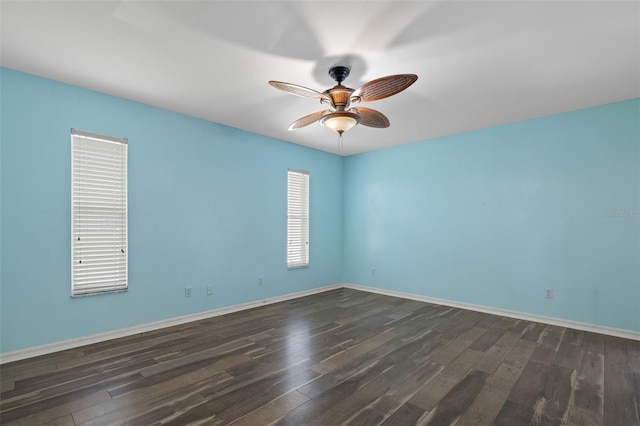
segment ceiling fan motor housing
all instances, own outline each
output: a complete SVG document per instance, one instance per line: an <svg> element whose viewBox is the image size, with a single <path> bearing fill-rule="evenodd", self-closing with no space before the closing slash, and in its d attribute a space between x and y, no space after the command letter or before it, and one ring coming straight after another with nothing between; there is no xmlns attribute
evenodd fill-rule
<svg viewBox="0 0 640 426"><path fill-rule="evenodd" d="M340 111L345 110L349 106L351 99L351 95L355 90L341 85L338 85L324 92L331 100L330 102L326 102L323 100L320 102L330 104L334 109Z"/></svg>
<svg viewBox="0 0 640 426"><path fill-rule="evenodd" d="M344 81L348 76L350 72L350 68L343 66L336 66L331 68L330 68L328 74L329 72L330 77L333 79L340 85L342 81Z"/></svg>

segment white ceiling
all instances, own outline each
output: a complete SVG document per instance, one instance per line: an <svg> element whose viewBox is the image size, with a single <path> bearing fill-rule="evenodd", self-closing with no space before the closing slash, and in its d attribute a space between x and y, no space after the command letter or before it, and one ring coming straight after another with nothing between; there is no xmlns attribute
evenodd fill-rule
<svg viewBox="0 0 640 426"><path fill-rule="evenodd" d="M640 1L468 1L68 1L1 1L1 65L299 144L343 155L358 153L603 104L640 97ZM344 147L340 153L337 134L317 123L290 133L286 128L295 119L326 107L313 100L290 95L268 86L267 80L282 80L322 91L335 84L326 73L332 65L350 65L353 71L344 84L354 88L371 79L391 74L414 73L420 77L412 87L390 98L365 104L388 115L392 127L377 130L358 125L344 135Z"/></svg>

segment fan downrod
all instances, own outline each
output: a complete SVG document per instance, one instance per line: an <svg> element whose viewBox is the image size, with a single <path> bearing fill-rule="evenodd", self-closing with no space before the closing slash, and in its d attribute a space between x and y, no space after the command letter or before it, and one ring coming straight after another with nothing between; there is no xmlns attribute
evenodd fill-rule
<svg viewBox="0 0 640 426"><path fill-rule="evenodd" d="M350 72L350 68L343 66L333 66L335 67L330 68L328 73L331 78L335 80L338 84L339 85L347 78Z"/></svg>

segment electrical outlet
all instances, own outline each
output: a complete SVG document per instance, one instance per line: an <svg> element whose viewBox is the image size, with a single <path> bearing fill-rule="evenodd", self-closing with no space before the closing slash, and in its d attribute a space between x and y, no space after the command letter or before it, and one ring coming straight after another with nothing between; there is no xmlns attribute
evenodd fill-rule
<svg viewBox="0 0 640 426"><path fill-rule="evenodd" d="M263 285L263 277L259 277L258 280L258 285L261 286Z"/></svg>
<svg viewBox="0 0 640 426"><path fill-rule="evenodd" d="M213 285L209 285L207 288L207 295L209 296L213 294Z"/></svg>
<svg viewBox="0 0 640 426"><path fill-rule="evenodd" d="M550 288L547 288L545 291L545 298L549 299L553 299L554 295L554 290Z"/></svg>
<svg viewBox="0 0 640 426"><path fill-rule="evenodd" d="M187 298L192 296L192 289L189 287L185 287L185 297L187 297Z"/></svg>

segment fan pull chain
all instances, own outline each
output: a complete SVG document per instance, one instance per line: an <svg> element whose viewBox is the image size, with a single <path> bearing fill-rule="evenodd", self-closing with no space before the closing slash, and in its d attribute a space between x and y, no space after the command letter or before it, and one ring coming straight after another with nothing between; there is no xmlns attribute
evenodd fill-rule
<svg viewBox="0 0 640 426"><path fill-rule="evenodd" d="M342 154L343 148L343 132L339 132L339 153Z"/></svg>

